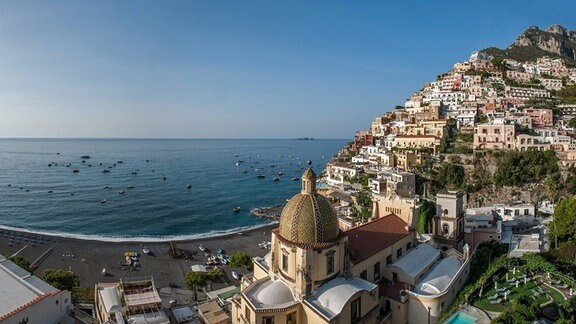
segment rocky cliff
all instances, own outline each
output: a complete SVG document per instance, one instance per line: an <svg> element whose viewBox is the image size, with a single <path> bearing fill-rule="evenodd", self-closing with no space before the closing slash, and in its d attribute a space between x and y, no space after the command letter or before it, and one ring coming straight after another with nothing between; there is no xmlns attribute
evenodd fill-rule
<svg viewBox="0 0 576 324"><path fill-rule="evenodd" d="M559 25L552 25L544 30L540 30L537 26L531 26L518 37L514 43L504 50L493 48L482 50L496 57L509 58L521 61L535 60L537 58L546 55L554 57L560 57L572 62L576 62L576 32L570 30Z"/></svg>

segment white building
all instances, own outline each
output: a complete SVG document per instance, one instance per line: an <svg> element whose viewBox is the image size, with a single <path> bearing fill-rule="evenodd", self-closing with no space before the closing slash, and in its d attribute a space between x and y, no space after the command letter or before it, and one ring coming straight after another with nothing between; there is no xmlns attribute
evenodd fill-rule
<svg viewBox="0 0 576 324"><path fill-rule="evenodd" d="M516 204L495 204L494 208L499 216L501 217L503 221L508 221L513 220L519 218L533 218L535 214L535 210L534 205L526 203L520 203Z"/></svg>
<svg viewBox="0 0 576 324"><path fill-rule="evenodd" d="M73 307L71 299L71 293L68 291L61 291L52 286L18 266L0 254L0 322L4 324L19 324L26 320L29 323L43 323L52 324L59 323L63 318L67 317Z"/></svg>

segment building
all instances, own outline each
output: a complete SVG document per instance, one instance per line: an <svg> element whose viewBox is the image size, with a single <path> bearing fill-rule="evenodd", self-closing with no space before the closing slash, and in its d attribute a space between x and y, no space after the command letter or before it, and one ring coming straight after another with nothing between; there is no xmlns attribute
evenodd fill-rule
<svg viewBox="0 0 576 324"><path fill-rule="evenodd" d="M350 163L344 162L332 162L328 164L326 170L327 175L326 180L328 184L335 186L343 186L344 183L348 177L348 179L356 177L360 172L361 169Z"/></svg>
<svg viewBox="0 0 576 324"><path fill-rule="evenodd" d="M271 252L262 260L254 261L254 272L253 281L244 285L240 295L232 301L232 323L375 323L379 313L378 286L364 279L352 276L348 250L348 236L338 228L338 220L335 212L328 200L315 191L316 176L312 170L308 168L302 176L302 190L287 203L281 214L279 228L272 231Z"/></svg>
<svg viewBox="0 0 576 324"><path fill-rule="evenodd" d="M524 113L531 117L532 122L532 126L536 128L549 127L553 127L553 113L552 109L548 109L538 108L540 109L532 108L525 108Z"/></svg>
<svg viewBox="0 0 576 324"><path fill-rule="evenodd" d="M511 204L498 204L494 205L494 208L499 217L504 221L508 221L513 220L519 218L523 219L527 217L532 218L535 216L535 209L534 205L527 203L515 203Z"/></svg>
<svg viewBox="0 0 576 324"><path fill-rule="evenodd" d="M474 130L473 147L474 150L491 149L515 149L515 137L516 133L514 124L507 124L503 119L496 119L492 122L477 125Z"/></svg>
<svg viewBox="0 0 576 324"><path fill-rule="evenodd" d="M464 213L465 195L460 191L456 191L442 190L436 194L436 215L433 220L433 233L435 242L442 246L455 248L460 251L463 249L464 227Z"/></svg>
<svg viewBox="0 0 576 324"><path fill-rule="evenodd" d="M415 174L397 169L388 168L378 172L376 178L369 179L369 186L374 193L382 195L394 193L402 197L414 197L415 193Z"/></svg>
<svg viewBox="0 0 576 324"><path fill-rule="evenodd" d="M437 149L440 145L440 138L434 135L398 135L395 137L396 145L394 146L401 148L427 149L429 149L434 155Z"/></svg>
<svg viewBox="0 0 576 324"><path fill-rule="evenodd" d="M137 324L141 323L156 324L166 324L170 323L169 318L163 310L160 297L154 283L153 278L122 279L117 282L96 283L95 288L95 317L98 323L106 323L110 322L119 324L130 323Z"/></svg>
<svg viewBox="0 0 576 324"><path fill-rule="evenodd" d="M54 324L58 323L69 314L73 307L71 299L71 293L68 291L61 291L52 286L0 255L0 322L6 324L33 323L41 323Z"/></svg>

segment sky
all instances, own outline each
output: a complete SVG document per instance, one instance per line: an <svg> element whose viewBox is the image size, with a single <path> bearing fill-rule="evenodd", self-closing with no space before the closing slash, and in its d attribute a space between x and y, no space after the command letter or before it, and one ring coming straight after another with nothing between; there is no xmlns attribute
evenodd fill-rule
<svg viewBox="0 0 576 324"><path fill-rule="evenodd" d="M281 1L106 1L65 1L23 0L0 2L0 137L141 138L351 138L357 130L368 129L374 118L400 105L425 83L451 68L454 63L467 60L472 52L491 46L503 48L511 44L529 26L536 25L542 29L556 23L575 31L575 1Z"/></svg>

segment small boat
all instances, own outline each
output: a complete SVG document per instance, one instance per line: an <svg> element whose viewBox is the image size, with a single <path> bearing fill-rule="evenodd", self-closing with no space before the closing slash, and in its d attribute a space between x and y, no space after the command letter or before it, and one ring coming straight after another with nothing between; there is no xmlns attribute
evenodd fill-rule
<svg viewBox="0 0 576 324"><path fill-rule="evenodd" d="M239 280L240 280L241 276L240 274L239 274L235 271L231 271L231 274L234 279Z"/></svg>
<svg viewBox="0 0 576 324"><path fill-rule="evenodd" d="M292 180L294 181L298 181L299 179L299 177L293 177Z"/></svg>
<svg viewBox="0 0 576 324"><path fill-rule="evenodd" d="M110 170L109 169L105 169L101 172L106 173L110 173Z"/></svg>
<svg viewBox="0 0 576 324"><path fill-rule="evenodd" d="M132 175L137 175L139 173L135 172L132 172Z"/></svg>
<svg viewBox="0 0 576 324"><path fill-rule="evenodd" d="M132 189L136 186L132 185L129 185L128 184L127 189Z"/></svg>
<svg viewBox="0 0 576 324"><path fill-rule="evenodd" d="M90 156L88 155L85 155L81 156L81 159L90 159Z"/></svg>
<svg viewBox="0 0 576 324"><path fill-rule="evenodd" d="M165 176L163 176L163 180L167 180L167 177Z"/></svg>
<svg viewBox="0 0 576 324"><path fill-rule="evenodd" d="M148 163L150 161L148 159L144 161Z"/></svg>
<svg viewBox="0 0 576 324"><path fill-rule="evenodd" d="M278 175L281 176L283 175L283 172L278 172Z"/></svg>
<svg viewBox="0 0 576 324"><path fill-rule="evenodd" d="M100 203L104 204L104 202L105 204L107 200L106 199L102 199L101 201L100 199Z"/></svg>
<svg viewBox="0 0 576 324"><path fill-rule="evenodd" d="M191 184L187 184L187 189L191 189L192 187L192 185Z"/></svg>
<svg viewBox="0 0 576 324"><path fill-rule="evenodd" d="M146 254L150 254L150 250L146 247L143 248L143 253Z"/></svg>
<svg viewBox="0 0 576 324"><path fill-rule="evenodd" d="M118 194L125 194L125 191L124 190L120 190L119 189Z"/></svg>
<svg viewBox="0 0 576 324"><path fill-rule="evenodd" d="M246 170L243 171L244 174L249 172Z"/></svg>
<svg viewBox="0 0 576 324"><path fill-rule="evenodd" d="M199 250L203 252L207 251L206 250L206 249L201 243L199 246Z"/></svg>
<svg viewBox="0 0 576 324"><path fill-rule="evenodd" d="M116 162L119 164L122 164L124 162L120 160Z"/></svg>
<svg viewBox="0 0 576 324"><path fill-rule="evenodd" d="M269 166L272 168L276 167L276 165L272 164Z"/></svg>
<svg viewBox="0 0 576 324"><path fill-rule="evenodd" d="M239 206L235 207L234 206L233 211L234 213L238 213L241 209L241 207Z"/></svg>
<svg viewBox="0 0 576 324"><path fill-rule="evenodd" d="M309 165L313 164L312 163L312 161L311 160L307 160L306 164L307 163Z"/></svg>
<svg viewBox="0 0 576 324"><path fill-rule="evenodd" d="M79 171L80 170L77 169L73 170L73 173L79 173Z"/></svg>
<svg viewBox="0 0 576 324"><path fill-rule="evenodd" d="M280 180L278 177L274 177L272 181L277 182Z"/></svg>
<svg viewBox="0 0 576 324"><path fill-rule="evenodd" d="M265 178L265 175L257 175L257 178Z"/></svg>
<svg viewBox="0 0 576 324"><path fill-rule="evenodd" d="M53 193L53 191L51 190L49 190L48 193Z"/></svg>

